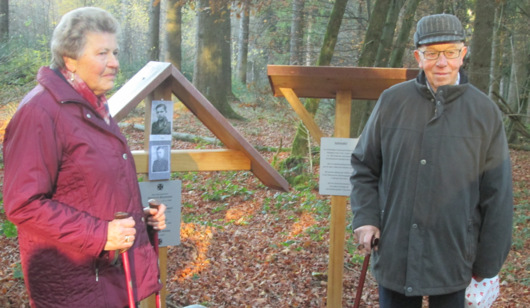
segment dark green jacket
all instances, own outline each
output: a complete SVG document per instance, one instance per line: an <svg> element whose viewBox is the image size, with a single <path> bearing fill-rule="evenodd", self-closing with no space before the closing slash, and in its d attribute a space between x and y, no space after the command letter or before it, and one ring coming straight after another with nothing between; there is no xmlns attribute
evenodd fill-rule
<svg viewBox="0 0 530 308"><path fill-rule="evenodd" d="M384 91L376 105L355 149L351 160L353 166L351 204L354 215L353 228L371 224L381 230L379 249L373 256L373 272L379 284L385 287L410 296L446 294L467 288L473 274L483 277L492 277L498 273L510 249L513 209L510 157L500 112L494 102L467 81L467 77L461 73L460 85L439 87L435 97L426 85L423 71L416 79L396 85Z"/></svg>

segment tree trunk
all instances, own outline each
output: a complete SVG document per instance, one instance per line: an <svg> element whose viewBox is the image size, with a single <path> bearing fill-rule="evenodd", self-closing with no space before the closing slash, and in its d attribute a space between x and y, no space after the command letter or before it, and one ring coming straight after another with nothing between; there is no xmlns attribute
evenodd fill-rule
<svg viewBox="0 0 530 308"><path fill-rule="evenodd" d="M168 52L167 60L180 70L182 66L182 5L181 0L169 0L168 7L166 28L167 30Z"/></svg>
<svg viewBox="0 0 530 308"><path fill-rule="evenodd" d="M250 10L250 5L249 0L243 0L241 4L241 8L239 28L238 45L238 52L236 72L237 72L237 78L244 86L247 81L247 70L249 38L249 32Z"/></svg>
<svg viewBox="0 0 530 308"><path fill-rule="evenodd" d="M407 0L400 30L392 51L388 67L396 67L394 68L402 67L403 62L403 58L404 52L409 43L410 33L413 27L414 21L414 17L420 0Z"/></svg>
<svg viewBox="0 0 530 308"><path fill-rule="evenodd" d="M493 34L495 14L495 0L477 0L475 12L476 12L474 26L474 31L470 47L471 51L469 77L470 82L485 93L489 93L490 78L490 68L492 52Z"/></svg>
<svg viewBox="0 0 530 308"><path fill-rule="evenodd" d="M9 1L7 0L2 0L0 3L0 43L6 43L9 38Z"/></svg>
<svg viewBox="0 0 530 308"><path fill-rule="evenodd" d="M488 96L493 97L492 94L493 92L497 93L501 93L500 88L500 84L502 76L503 58L503 47L506 35L506 31L501 31L500 25L504 24L504 12L503 5L502 3L498 10L496 10L495 23L493 43L492 48L491 71L491 78L490 76L491 84L489 90Z"/></svg>
<svg viewBox="0 0 530 308"><path fill-rule="evenodd" d="M377 0L374 7L365 36L364 42L358 64L359 67L372 67L375 62L380 39L382 35L385 22L392 0ZM367 118L374 104L370 101L355 102L351 111L351 116L350 137L359 137Z"/></svg>
<svg viewBox="0 0 530 308"><path fill-rule="evenodd" d="M197 20L196 57L194 67L193 83L202 94L227 118L241 118L231 107L228 101L228 97L231 93L231 88L229 88L231 78L230 61L230 16L228 7L231 3L227 0L218 1L202 0L197 1Z"/></svg>
<svg viewBox="0 0 530 308"><path fill-rule="evenodd" d="M291 31L290 40L290 65L302 65L303 61L302 50L304 33L303 29L304 15L303 9L304 11L305 0L293 0L292 7L293 12L292 13Z"/></svg>
<svg viewBox="0 0 530 308"><path fill-rule="evenodd" d="M375 64L376 67L385 67L388 65L392 49L394 35L398 18L399 18L399 13L404 3L404 0L392 0L390 6L383 29L383 34L379 43L379 46L376 57Z"/></svg>
<svg viewBox="0 0 530 308"><path fill-rule="evenodd" d="M530 52L525 47L528 43L525 41L521 41L517 38L521 34L517 33L521 29L514 29L513 49L512 50L513 54L512 59L513 59L509 89L507 99L508 104L513 113L517 113L517 118L522 122L521 115L526 113L528 106L528 94L530 83L528 79L530 76ZM521 134L514 127L513 118L507 127L508 135L508 141L511 143L517 143L521 140L517 137Z"/></svg>
<svg viewBox="0 0 530 308"><path fill-rule="evenodd" d="M160 33L160 0L150 0L149 13L150 17L149 22L149 56L150 60L155 61L159 61L160 39L159 41Z"/></svg>
<svg viewBox="0 0 530 308"><path fill-rule="evenodd" d="M332 9L322 47L316 65L319 66L325 66L330 64L334 51L338 35L345 11L348 0L336 0ZM308 148L308 138L307 131L301 122L300 123L294 138L292 147L291 156L305 156L309 153ZM319 99L306 99L304 105L310 114L315 115L319 105Z"/></svg>
<svg viewBox="0 0 530 308"><path fill-rule="evenodd" d="M133 54L132 39L132 31L128 31L130 27L131 21L130 23L131 18L129 9L131 6L128 0L120 0L120 13L119 22L122 29L122 35L120 35L120 44L119 42L120 50L120 63L122 66L130 64L134 61L133 60L132 52Z"/></svg>
<svg viewBox="0 0 530 308"><path fill-rule="evenodd" d="M312 8L310 8L305 17L304 20L306 31L305 41L304 45L305 45L304 59L305 63L304 65L309 66L313 64L314 58L312 54L313 47L313 43L312 41L313 37L314 17L315 10Z"/></svg>

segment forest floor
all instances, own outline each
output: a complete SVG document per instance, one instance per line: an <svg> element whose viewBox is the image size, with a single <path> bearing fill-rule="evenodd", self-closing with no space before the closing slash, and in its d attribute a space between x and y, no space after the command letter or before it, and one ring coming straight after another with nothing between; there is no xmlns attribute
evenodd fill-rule
<svg viewBox="0 0 530 308"><path fill-rule="evenodd" d="M180 173L173 175L182 182L182 210L181 243L178 247L168 247L167 307L181 307L193 304L201 304L208 307L325 307L327 292L327 269L328 265L330 196L318 195L318 157L313 157L307 168L315 175L306 187L284 192L268 189L250 172L218 172ZM493 307L530 307L530 246L528 226L530 215L530 152L512 151L515 210L515 218L513 247L501 272L501 292ZM287 103L268 103L261 105L240 104L233 107L248 120L230 122L255 147L290 147L298 121ZM17 240L0 235L0 307L29 307L20 269ZM350 226L347 226L344 254L343 307L352 307L364 256L357 254ZM174 131L208 137L214 137L188 110L175 103ZM378 307L377 284L368 273L361 302L361 307ZM143 149L143 132L125 124L123 129L132 149ZM326 136L332 134L333 112L325 111L317 119ZM216 147L205 143L193 143L174 140L173 149L205 149ZM289 151L259 151L270 163L286 158ZM125 122L142 124L142 114L132 114ZM0 223L6 220L3 211L0 215ZM347 223L352 219L348 214Z"/></svg>

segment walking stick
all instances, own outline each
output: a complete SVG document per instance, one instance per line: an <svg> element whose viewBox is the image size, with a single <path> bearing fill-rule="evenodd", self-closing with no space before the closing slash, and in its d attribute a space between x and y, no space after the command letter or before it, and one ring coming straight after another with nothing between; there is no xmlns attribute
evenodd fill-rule
<svg viewBox="0 0 530 308"><path fill-rule="evenodd" d="M158 233L155 229L155 231L153 235L153 244L157 257L158 263L159 261L159 242ZM161 204L158 200L154 199L150 199L149 201L148 199L149 207L152 208L159 210L158 209ZM160 293L158 290L155 295L156 307L157 308L161 308L161 302ZM158 278L159 278L160 281L160 275Z"/></svg>
<svg viewBox="0 0 530 308"><path fill-rule="evenodd" d="M127 250L125 249L124 249L120 251L122 257L122 261L125 274L126 282L126 286L128 298L129 306L130 308L134 308L136 307L133 290L131 274L129 259ZM124 219L130 216L129 215L129 214L125 212L117 212L114 216L115 219Z"/></svg>
<svg viewBox="0 0 530 308"><path fill-rule="evenodd" d="M367 271L369 264L371 253L366 253L364 259L358 286L355 299L354 308L359 308L362 292ZM380 239L373 237L371 243L371 248L373 248L378 245L379 240ZM358 247L362 248L361 246Z"/></svg>

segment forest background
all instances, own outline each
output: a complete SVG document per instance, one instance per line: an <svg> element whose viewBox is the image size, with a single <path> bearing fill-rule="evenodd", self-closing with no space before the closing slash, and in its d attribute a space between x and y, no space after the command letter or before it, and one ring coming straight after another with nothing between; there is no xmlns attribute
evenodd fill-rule
<svg viewBox="0 0 530 308"><path fill-rule="evenodd" d="M245 294L251 294L257 286L252 284L233 296L219 295L229 286L215 288L214 274L198 270L205 235L223 228L226 244L218 238L217 248L230 250L234 245L226 224L219 227L215 214L234 215L234 204L243 203L250 208L260 207L260 213L270 214L270 208L276 208L277 222L300 223L302 229L295 239L280 241L278 253L267 254L265 263L281 259L280 255L302 250L315 254L322 254L309 273L310 288L293 291L277 291L272 287L247 299L251 306L265 306L283 301L286 306L319 306L325 303L326 234L328 230L329 200L317 194L318 170L318 149L284 100L273 97L267 77L267 64L416 68L412 40L416 22L423 16L435 13L451 13L459 17L467 31L469 51L464 64L472 83L489 95L504 113L507 134L519 177L515 179L517 219L514 228L515 239L511 263L506 267L503 278L510 283L512 297L501 298L504 307L528 303L529 267L528 254L523 253L528 247L529 192L527 167L530 132L529 126L530 56L530 4L528 0L258 0L0 0L0 137L21 98L34 86L37 68L50 62L49 41L54 27L64 13L81 6L99 6L111 12L121 23L120 56L121 69L115 90L119 88L149 61L170 61L232 122L289 181L295 191L283 194L268 191L244 174L174 174L184 181L183 192L191 199L183 207L183 245L172 251L175 265L171 270L180 275L169 282L170 302L175 305L200 302L214 307L243 305ZM25 305L15 239L16 229L0 215L0 237L3 243L0 298L17 307ZM209 148L211 134L176 101L175 129L196 137L194 141L174 140L174 148ZM334 101L304 99L304 104L328 136L333 134ZM373 101L355 101L357 108L352 108L351 137L358 137L373 106ZM132 148L142 145L142 136L132 124L143 124L142 103L122 124ZM355 253L353 241L349 236L346 255L351 270L344 275L356 276L360 258ZM251 218L242 214L229 225L234 228L247 226ZM252 225L272 223L257 214L253 214ZM316 214L318 224L307 218L306 213ZM372 292L364 300L373 302L378 295ZM345 307L351 302L351 295L345 295ZM204 258L212 262L215 258L205 253ZM253 278L269 279L254 273ZM232 230L236 234L250 231ZM324 247L313 248L314 242Z"/></svg>

